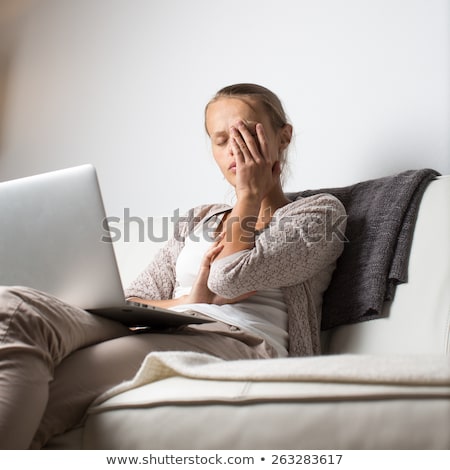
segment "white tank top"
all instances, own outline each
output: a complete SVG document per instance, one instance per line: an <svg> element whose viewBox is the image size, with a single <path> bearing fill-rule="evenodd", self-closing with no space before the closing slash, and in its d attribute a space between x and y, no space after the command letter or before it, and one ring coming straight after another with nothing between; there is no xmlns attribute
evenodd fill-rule
<svg viewBox="0 0 450 470"><path fill-rule="evenodd" d="M288 336L287 331L287 308L281 291L278 287L265 290L261 290L249 298L237 303L221 305L209 304L190 304L188 307L212 318L237 327L263 338L275 349L280 357L288 356L287 347ZM176 273L177 285L174 292L175 299L189 293L198 274L201 261L206 251L214 242L213 238L214 229L220 221L223 214L220 214L199 225L191 235L186 238L185 245L178 257L176 267ZM186 304L171 308L178 311L186 309Z"/></svg>

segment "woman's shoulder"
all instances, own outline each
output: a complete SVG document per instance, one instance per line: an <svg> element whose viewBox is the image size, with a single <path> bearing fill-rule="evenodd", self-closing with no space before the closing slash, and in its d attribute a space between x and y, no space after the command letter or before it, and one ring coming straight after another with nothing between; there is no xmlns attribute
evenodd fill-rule
<svg viewBox="0 0 450 470"><path fill-rule="evenodd" d="M233 209L229 205L222 203L213 203L211 204L204 204L192 207L187 214L187 218L192 219L199 221L203 219L219 213L227 211Z"/></svg>
<svg viewBox="0 0 450 470"><path fill-rule="evenodd" d="M334 195L327 193L319 193L317 194L305 197L299 197L286 205L279 209L280 215L284 216L287 215L291 215L303 213L311 211L315 211L319 209L324 210L324 209L329 210L339 215L344 215L346 212L345 208L341 201Z"/></svg>
<svg viewBox="0 0 450 470"><path fill-rule="evenodd" d="M222 203L214 203L212 204L204 204L192 207L182 214L174 218L174 232L179 238L186 234L201 222L216 214L226 211L231 210L231 207Z"/></svg>

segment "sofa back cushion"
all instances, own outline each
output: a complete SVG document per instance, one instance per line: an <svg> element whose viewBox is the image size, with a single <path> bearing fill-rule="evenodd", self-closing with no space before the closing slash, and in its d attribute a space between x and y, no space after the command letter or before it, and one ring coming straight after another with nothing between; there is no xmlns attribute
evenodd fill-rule
<svg viewBox="0 0 450 470"><path fill-rule="evenodd" d="M422 199L415 227L408 268L408 282L397 286L394 299L384 305L385 318L338 327L324 334L323 339L324 352L332 354L341 353L391 354L414 353L450 353L450 176L442 176L429 184Z"/></svg>

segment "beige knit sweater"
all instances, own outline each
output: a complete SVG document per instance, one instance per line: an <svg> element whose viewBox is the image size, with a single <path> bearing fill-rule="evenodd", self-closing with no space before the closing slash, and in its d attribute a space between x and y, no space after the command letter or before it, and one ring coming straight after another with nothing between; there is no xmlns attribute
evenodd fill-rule
<svg viewBox="0 0 450 470"><path fill-rule="evenodd" d="M208 285L212 291L224 297L233 298L250 291L278 287L282 289L288 312L289 355L295 356L320 354L320 331L322 296L330 281L337 260L343 249L343 235L346 224L345 209L338 199L328 194L319 194L300 199L280 208L274 213L270 225L257 234L254 248L215 261L211 267ZM153 299L171 299L177 282L175 272L177 258L184 245L184 240L189 236L196 225L213 215L231 208L215 204L196 207L176 224L173 238L163 247L148 266L126 290L126 296Z"/></svg>

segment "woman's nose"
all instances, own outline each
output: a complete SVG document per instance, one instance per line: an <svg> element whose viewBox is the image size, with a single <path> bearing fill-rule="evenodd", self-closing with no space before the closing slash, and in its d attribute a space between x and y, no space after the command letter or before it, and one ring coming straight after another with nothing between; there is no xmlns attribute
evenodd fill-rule
<svg viewBox="0 0 450 470"><path fill-rule="evenodd" d="M227 148L227 155L230 157L234 157L234 153L232 144L231 143L231 139L228 143Z"/></svg>

